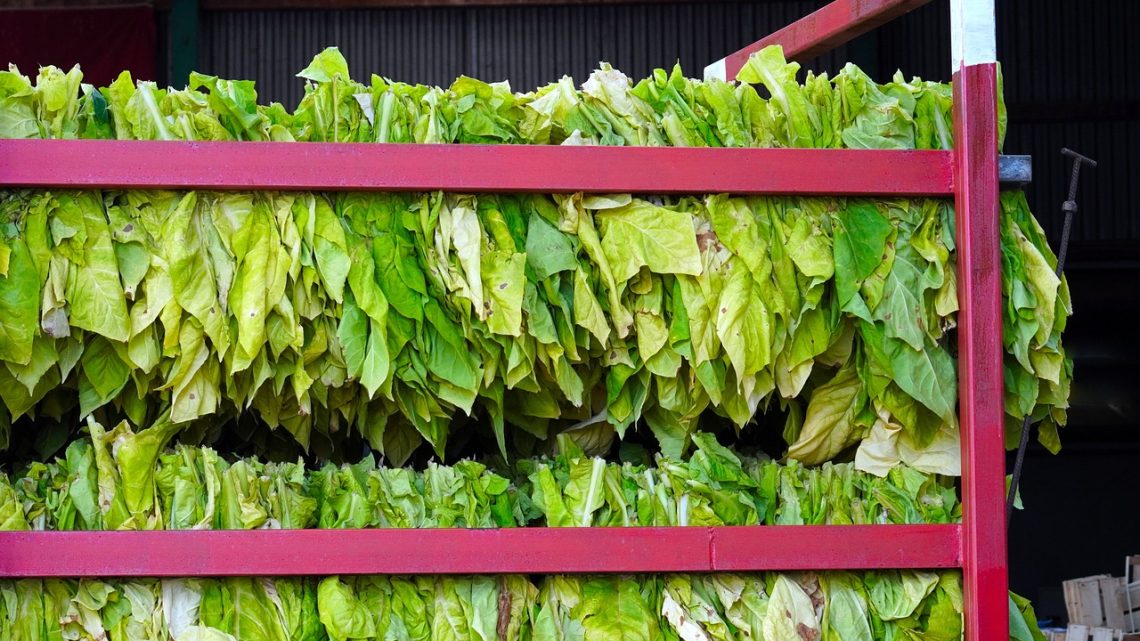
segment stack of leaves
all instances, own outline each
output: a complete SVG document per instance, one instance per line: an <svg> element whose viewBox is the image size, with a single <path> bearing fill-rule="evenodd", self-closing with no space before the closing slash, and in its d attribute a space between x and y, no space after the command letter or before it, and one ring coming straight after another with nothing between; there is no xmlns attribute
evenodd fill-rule
<svg viewBox="0 0 1140 641"><path fill-rule="evenodd" d="M1023 418L1028 417L1039 424L1038 440L1054 454L1061 448L1058 426L1065 424L1073 363L1066 356L1060 339L1072 310L1067 281L1056 274L1057 258L1048 248L1048 243L1041 228L1029 210L1022 194L1002 196L1001 236L1003 319L1005 402L1007 417L1006 439L1009 448L1016 448Z"/></svg>
<svg viewBox="0 0 1140 641"><path fill-rule="evenodd" d="M454 641L611 641L618 638L645 641L863 641L906 638L933 641L957 641L962 638L962 590L957 574L915 571L829 572L825 573L546 577L535 582L522 576L482 577L331 577L319 580L275 578L177 579L122 581L36 579L0 582L0 638L24 641L49 641L58 639L128 641L338 641L363 640ZM1043 641L1028 604L1011 594L1011 640Z"/></svg>
<svg viewBox="0 0 1140 641"><path fill-rule="evenodd" d="M742 429L762 410L779 409L789 458L814 466L854 449L857 468L881 475L901 462L932 473L959 474L953 327L957 305L953 212L944 201L726 197L646 199L617 195L338 194L10 191L0 195L0 445L6 448L12 421L24 416L74 425L74 415L183 425L186 440L209 441L226 419L254 417L327 455L355 433L397 464L426 440L442 458L449 434L473 414L489 425L504 455L510 441L524 454L569 426L583 443L600 448L635 424L648 429L671 457L685 452L701 418L715 412ZM186 90L165 91L123 75L107 89L82 85L80 72L44 68L34 83L14 70L0 73L0 137L647 144L888 148L949 148L949 88L916 80L877 86L852 65L831 78L809 75L801 86L777 47L755 54L734 84L660 72L637 84L605 65L577 90L567 78L528 95L463 77L448 89L403 85L374 77L369 87L352 81L340 52L326 49L304 72L308 90L297 110L258 106L253 83L195 75ZM1007 361L1007 408L1014 437L1025 415L1044 422L1039 437L1052 449L1065 416L1071 367L1059 340L1070 310L1066 286L1048 271L1054 258L1019 193L1003 197L1002 237ZM748 82L761 82L773 97L763 100Z"/></svg>
<svg viewBox="0 0 1140 641"><path fill-rule="evenodd" d="M679 66L668 71L661 69L637 83L605 63L579 87L568 77L529 93L514 93L507 82L489 83L462 76L447 88L411 85L373 75L368 85L352 80L344 57L333 47L321 52L298 76L306 80L306 95L292 113L279 104L259 105L254 82L229 80L193 73L186 89L160 89L151 81L134 82L126 71L108 87L98 88L83 83L78 66L67 73L53 67L42 68L34 82L14 68L0 74L0 138L107 138L153 140L208 140L646 145L730 147L784 147L904 149L950 149L953 144L950 85L896 76L883 86L849 63L833 77L808 73L802 84L798 81L799 64L786 62L778 45L755 53L738 75L739 83L685 78ZM999 101L999 137L1005 137L1005 108ZM766 99L750 83L761 85L771 97Z"/></svg>
<svg viewBox="0 0 1140 641"><path fill-rule="evenodd" d="M6 448L12 421L27 416L57 426L81 417L128 418L146 431L88 423L92 442L75 441L61 460L31 466L13 483L0 483L0 529L419 527L953 522L959 515L954 491L930 473L959 473L953 336L956 308L953 211L939 201L755 198L636 199L627 195L501 196L59 191L0 194L0 449ZM124 74L105 89L84 85L80 71L43 68L33 82L14 69L0 73L0 137L934 149L952 148L949 86L900 76L879 86L854 66L797 81L798 66L772 47L753 56L734 83L685 79L678 67L635 83L605 64L578 88L568 78L526 94L463 76L447 89L372 79L358 84L335 48L324 51L303 72L307 93L296 109L259 105L253 83L193 74L186 90L163 90ZM122 582L47 580L0 581L0 638L209 641L614 639L833 641L908 638L951 641L961 638L962 594L956 575L909 571L865 573L518 578L190 579ZM1053 449L1065 417L1071 368L1059 340L1070 310L1067 286L1051 274L1055 259L1020 195L1005 195L1001 220L1007 412L1014 437L1024 416L1043 422L1040 439ZM168 441L209 442L226 419L254 416L304 445L357 435L399 465L425 440L442 458L448 434L473 413L486 418L505 457L509 423L516 444L561 438L555 458L516 460L502 476L471 460L415 472L363 463L307 473L301 463L226 462L209 448L164 449ZM739 457L697 430L711 412L742 428L767 409L779 409L789 464ZM634 424L648 427L661 447L653 465L593 459ZM1042 641L1027 603L1011 596L1012 639ZM853 450L854 464L827 463Z"/></svg>
<svg viewBox="0 0 1140 641"><path fill-rule="evenodd" d="M656 455L653 466L625 463L606 463L602 459L586 457L570 438L559 438L560 454L553 459L525 459L515 464L520 489L530 498L545 525L560 527L603 526L661 526L776 525L947 523L960 521L960 506L952 482L899 465L882 478L855 470L853 465L826 463L820 467L805 467L793 461L783 465L770 460L741 456L720 445L710 434L698 433L692 436L696 449L688 460Z"/></svg>
<svg viewBox="0 0 1140 641"><path fill-rule="evenodd" d="M737 455L703 432L693 436L698 449L686 460L657 454L649 463L612 463L586 456L569 437L559 438L559 456L518 460L501 475L481 463L465 459L449 467L432 463L422 470L378 466L370 456L359 463L307 471L302 463L265 463L251 458L229 462L210 448L179 445L165 450L161 428L133 432L125 422L108 431L93 420L88 427L92 438L72 442L60 459L33 463L12 478L0 474L0 530L407 528L566 526L945 523L960 521L960 508L952 481L899 465L883 478L856 471L851 464L826 464L818 469Z"/></svg>
<svg viewBox="0 0 1140 641"><path fill-rule="evenodd" d="M623 196L488 196L363 194L129 192L7 192L0 202L0 445L6 444L10 421L25 416L71 421L103 408L102 420L178 423L202 440L220 421L249 411L273 428L284 427L306 448L315 436L333 443L355 432L398 464L425 439L443 457L449 431L474 412L486 417L504 453L510 424L533 441L567 429L599 449L636 423L648 427L666 454L680 456L707 410L744 428L761 409L780 408L790 458L817 465L858 444L857 466L881 475L901 461L928 472L959 473L953 328L957 309L953 211L941 201L719 196L652 201ZM1068 290L1049 268L1055 260L1020 193L1003 196L1002 235L1009 415L1043 419L1041 435L1055 445L1057 424L1064 422L1071 368L1059 340L1070 310Z"/></svg>

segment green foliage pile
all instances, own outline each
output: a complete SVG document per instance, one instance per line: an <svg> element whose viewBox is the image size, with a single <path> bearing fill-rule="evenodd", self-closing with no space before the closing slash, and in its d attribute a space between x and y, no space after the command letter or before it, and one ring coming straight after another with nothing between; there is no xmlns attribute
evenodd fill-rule
<svg viewBox="0 0 1140 641"><path fill-rule="evenodd" d="M110 529L708 525L956 522L960 507L946 475L959 474L955 342L957 295L953 211L940 200L736 197L635 198L629 195L332 194L9 190L0 194L0 451L7 448L14 420L34 420L44 441L82 416L90 437L0 483L0 529ZM336 49L325 50L302 72L307 94L295 109L259 104L253 83L192 74L188 88L164 90L124 74L106 88L83 85L81 71L44 68L33 81L13 69L0 73L0 138L646 145L884 149L950 149L950 87L900 76L880 86L854 66L801 81L776 47L755 54L734 83L686 79L677 67L635 83L605 64L578 88L568 77L529 93L464 77L445 89L389 81L356 82ZM48 580L0 581L0 638L183 641L601 639L840 641L898 639L953 641L961 637L962 588L953 573L876 572L705 576L493 578L188 579L120 582ZM1004 194L1001 222L1007 433L1015 438L1025 416L1041 422L1040 440L1054 450L1065 418L1071 372L1060 338L1071 310L1067 285L1053 274L1056 260L1021 194ZM361 437L387 461L400 466L425 441L441 459L454 431L469 428L468 416L489 427L505 463L493 470L473 460L415 470L362 463L309 471L300 463L230 462L205 446L223 426L264 423L326 453ZM783 432L787 463L738 456L700 430L714 413L740 431L755 422ZM632 428L651 432L661 451L650 461L612 463L596 457ZM1011 595L1012 639L1042 641L1027 603ZM556 440L558 456L517 458L518 452L549 451Z"/></svg>
<svg viewBox="0 0 1140 641"><path fill-rule="evenodd" d="M207 140L638 145L670 146L949 149L953 144L950 85L896 75L889 84L877 84L851 63L832 77L809 73L801 85L797 77L799 64L786 62L779 47L770 47L754 55L739 75L740 83L686 78L678 65L670 71L660 69L637 83L605 63L578 88L568 76L529 93L515 93L507 82L489 83L462 76L447 88L401 83L374 75L367 84L352 80L345 58L333 47L321 52L298 76L306 81L306 96L291 112L279 104L259 105L254 83L193 73L185 89L162 89L148 81L134 82L126 71L104 89L84 84L78 66L67 73L53 67L42 68L34 81L16 71L0 72L0 138L108 138L150 140ZM1004 103L999 104L999 135L1004 136L1005 114ZM761 86L771 97L766 99L751 83Z"/></svg>
<svg viewBox="0 0 1140 641"><path fill-rule="evenodd" d="M953 210L943 201L716 196L655 201L622 196L506 196L36 191L0 196L0 446L6 442L10 422L23 416L60 419L104 410L103 421L127 417L137 426L169 421L197 434L249 411L273 428L282 427L306 448L315 435L332 442L356 432L397 464L426 440L441 457L456 420L472 414L485 417L505 453L508 425L540 441L566 429L599 448L637 423L651 431L664 453L679 456L706 413L715 412L743 429L760 409L781 408L790 458L817 465L858 444L860 468L880 474L901 461L934 473L958 473L954 336L957 302ZM1052 444L1065 417L1071 368L1059 341L1070 309L1067 287L1051 273L1055 259L1019 193L1003 196L1002 224L1008 415L1044 419L1040 435Z"/></svg>
<svg viewBox="0 0 1140 641"><path fill-rule="evenodd" d="M340 641L382 639L422 641L611 641L619 638L646 641L865 641L902 638L955 641L961 638L962 592L957 574L914 571L633 576L552 576L534 580L519 576L485 577L380 577L177 579L120 581L37 579L0 582L0 636L21 641L51 641L61 639L127 641ZM1039 632L1017 641L1044 641Z"/></svg>
<svg viewBox="0 0 1140 641"><path fill-rule="evenodd" d="M901 461L935 473L957 474L955 362L950 347L956 310L953 211L942 201L727 197L644 199L627 196L467 196L455 194L341 194L10 191L0 195L0 445L6 447L11 422L25 415L61 419L77 405L81 418L107 406L102 420L214 424L250 411L272 428L284 427L307 449L314 434L332 442L354 431L397 464L426 440L441 457L458 415L487 418L505 455L508 423L538 441L574 425L583 442L603 443L638 423L650 429L666 454L680 456L706 410L725 416L740 430L765 408L783 409L790 458L819 464L860 443L858 466L880 475ZM352 81L340 52L326 49L299 75L308 81L306 96L294 111L258 105L253 83L193 75L188 89L164 91L124 75L103 90L82 84L79 70L42 69L34 84L14 69L0 74L0 136L220 140L299 140L903 148L949 148L949 88L918 80L877 85L851 64L834 77L809 75L802 86L776 47L753 56L736 83L697 81L661 71L637 84L605 65L576 90L568 78L526 95L464 77L447 90L389 82L374 76L369 87ZM1070 370L1059 339L1070 311L1067 288L1050 273L1054 258L1020 194L1003 197L1002 234L1009 416L1042 420L1041 440L1057 448L1056 425L1064 423ZM772 97L763 100L749 82L762 83Z"/></svg>
<svg viewBox="0 0 1140 641"><path fill-rule="evenodd" d="M133 432L125 422L108 431L93 420L88 426L90 439L71 442L63 456L47 462L34 462L10 478L0 474L0 530L228 529L509 527L658 526L951 523L960 520L960 506L951 481L901 465L882 478L856 471L851 463L811 467L737 455L705 433L695 434L696 452L683 460L658 454L651 461L614 463L586 455L572 440L562 437L558 456L522 459L500 469L467 459L450 466L431 463L423 471L378 465L370 456L358 463L307 470L302 462L267 463L251 457L229 461L210 448L181 445L163 449L170 432L155 428Z"/></svg>

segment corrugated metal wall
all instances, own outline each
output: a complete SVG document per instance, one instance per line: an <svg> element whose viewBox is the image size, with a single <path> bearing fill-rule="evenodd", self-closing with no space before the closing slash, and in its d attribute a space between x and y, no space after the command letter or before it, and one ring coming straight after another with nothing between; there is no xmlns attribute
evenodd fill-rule
<svg viewBox="0 0 1140 641"><path fill-rule="evenodd" d="M690 75L699 76L704 65L815 9L822 1L751 1L652 4L356 10L339 12L297 11L204 12L200 26L200 70L225 77L256 79L262 98L294 105L304 92L302 82L294 76L318 50L335 43L345 54L357 79L376 73L404 81L446 84L462 73L488 80L508 79L516 90L528 90L569 74L581 82L600 60L607 61L635 78L678 60ZM1080 196L1082 210L1073 231L1077 257L1140 256L1131 246L1139 239L1140 165L1140 84L1132 80L1137 55L1128 49L1140 19L1140 3L1135 0L1004 0L999 3L999 56L1005 66L1010 125L1006 151L1034 155L1036 179L1029 191L1037 213L1051 234L1058 232L1059 206L1067 184L1068 167L1057 151L1066 144L1104 162L1101 168L1086 175ZM896 69L931 79L949 80L949 27L947 1L937 1L808 66L832 70L849 58L883 80Z"/></svg>
<svg viewBox="0 0 1140 641"><path fill-rule="evenodd" d="M816 1L778 2L743 2L670 3L662 5L622 5L392 9L333 12L290 11L210 12L203 14L200 29L200 70L227 77L256 78L261 96L292 105L301 98L303 83L294 76L320 48L336 44L345 55L356 78L366 78L373 73L404 81L446 85L463 73L491 81L508 79L516 90L527 90L569 75L583 81L599 61L607 61L635 78L649 74L653 68L681 62L688 74L698 76L708 63L813 10L822 3ZM846 55L842 49L835 54L839 60Z"/></svg>
<svg viewBox="0 0 1140 641"><path fill-rule="evenodd" d="M443 83L467 71L467 21L462 9L440 9L327 12L323 11L264 11L203 13L200 25L200 67L203 71L225 77L255 79L263 100L279 101L291 108L303 95L303 80L295 77L323 47L335 45L344 53L356 78L365 81L372 72L411 82Z"/></svg>

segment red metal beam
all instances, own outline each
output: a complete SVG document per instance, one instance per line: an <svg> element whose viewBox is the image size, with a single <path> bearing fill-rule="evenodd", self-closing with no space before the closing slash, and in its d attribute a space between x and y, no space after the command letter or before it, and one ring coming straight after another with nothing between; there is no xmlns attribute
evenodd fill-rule
<svg viewBox="0 0 1140 641"><path fill-rule="evenodd" d="M763 532L774 527L732 527L712 528L712 569L718 571L846 569L897 568L960 568L961 528L955 525L872 525L868 526L774 526L781 531L778 536L762 536ZM778 559L778 566L767 562Z"/></svg>
<svg viewBox="0 0 1140 641"><path fill-rule="evenodd" d="M953 192L952 154L948 151L898 151L819 149L738 149L509 145L453 145L125 141L83 140L0 140L0 185L73 188L120 188L432 191L487 192L584 192L693 193L950 196Z"/></svg>
<svg viewBox="0 0 1140 641"><path fill-rule="evenodd" d="M818 56L918 7L927 4L931 0L834 0L820 9L756 42L741 49L706 68L706 77L710 76L710 70L717 67L717 78L732 80L752 54L770 45L782 45L785 57L790 60L805 60ZM718 68L723 63L723 72Z"/></svg>
<svg viewBox="0 0 1140 641"><path fill-rule="evenodd" d="M27 577L230 576L364 574L633 573L894 568L943 568L960 566L960 527L956 525L795 526L632 528L565 528L382 530L125 531L97 532L0 532L0 578Z"/></svg>
<svg viewBox="0 0 1140 641"><path fill-rule="evenodd" d="M1004 499L1005 481L1001 295L996 106L996 63L962 66L953 79L955 137L958 289L960 300L959 325L959 402L962 456L963 560L966 641L986 641L1008 638L1008 588Z"/></svg>

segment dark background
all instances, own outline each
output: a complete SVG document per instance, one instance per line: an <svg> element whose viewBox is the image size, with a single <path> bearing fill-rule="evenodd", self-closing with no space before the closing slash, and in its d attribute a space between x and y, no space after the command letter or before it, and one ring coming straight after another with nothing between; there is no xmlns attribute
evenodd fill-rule
<svg viewBox="0 0 1140 641"><path fill-rule="evenodd" d="M1066 145L1100 161L1100 168L1083 174L1068 270L1076 312L1065 337L1075 364L1072 409L1061 455L1051 456L1035 445L1027 456L1022 493L1027 509L1015 515L1010 531L1011 588L1035 600L1041 617L1064 617L1060 581L1096 573L1120 574L1123 555L1140 552L1140 421L1136 399L1140 389L1140 256L1136 241L1140 239L1140 84L1136 80L1140 3L1130 0L998 0L998 52L1003 65L1010 124L1006 152L1033 155L1035 180L1026 190L1037 215L1055 243L1070 168L1057 152ZM53 0L7 0L23 8L0 12L0 59L18 61L28 74L36 64L82 64L105 83L105 69L130 68L138 77L181 86L188 68L224 77L256 79L262 101L279 101L292 108L302 95L303 83L294 76L323 46L339 45L357 80L376 73L398 80L446 85L462 73L490 81L509 79L516 90L528 90L569 74L581 82L602 59L636 78L679 60L689 75L700 76L704 66L824 4L810 1L671 2L638 4L607 2L561 4L506 0L512 6L483 6L462 0L335 0L337 11L289 7L317 4L300 0L175 0L132 8L128 19L102 8L76 9L76 2L54 0L67 8L47 9ZM936 1L807 65L819 71L833 71L850 60L881 81L898 69L930 79L950 80L948 0ZM392 4L449 5L392 8ZM134 20L126 35L121 28L124 19Z"/></svg>

